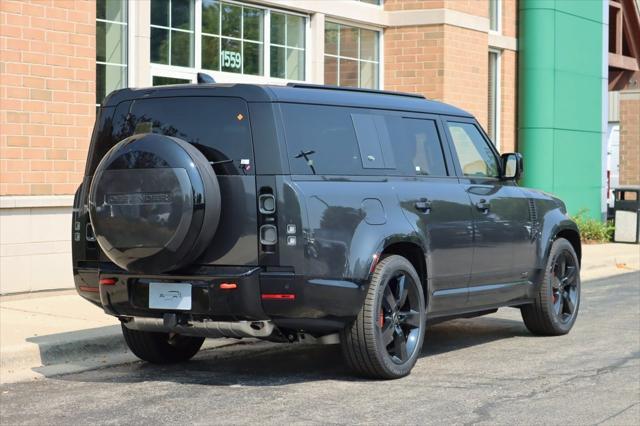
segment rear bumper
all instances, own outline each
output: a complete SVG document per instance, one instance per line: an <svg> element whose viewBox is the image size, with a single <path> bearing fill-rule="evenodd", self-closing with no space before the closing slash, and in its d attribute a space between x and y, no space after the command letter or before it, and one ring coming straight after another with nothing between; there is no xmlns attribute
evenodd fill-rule
<svg viewBox="0 0 640 426"><path fill-rule="evenodd" d="M75 268L74 273L78 293L92 303L102 306L106 313L123 318L137 317L162 319L166 313L174 313L190 321L272 321L278 328L316 333L332 332L341 329L355 318L363 303L366 289L363 284L344 280L315 279L288 272L272 272L259 267L247 268L220 268L200 270L184 275L143 276L101 265L97 268ZM149 282L188 282L192 284L192 309L188 311L172 311L149 309ZM110 278L115 282L110 285L99 285L100 279ZM234 289L225 289L223 284L236 283Z"/></svg>

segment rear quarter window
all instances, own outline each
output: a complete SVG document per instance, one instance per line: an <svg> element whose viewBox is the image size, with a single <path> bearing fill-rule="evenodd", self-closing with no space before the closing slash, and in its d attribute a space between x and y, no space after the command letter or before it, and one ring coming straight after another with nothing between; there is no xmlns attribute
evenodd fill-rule
<svg viewBox="0 0 640 426"><path fill-rule="evenodd" d="M319 105L283 104L282 108L288 157L292 174L347 175L374 175L395 174L395 157L385 115L374 113L365 109Z"/></svg>

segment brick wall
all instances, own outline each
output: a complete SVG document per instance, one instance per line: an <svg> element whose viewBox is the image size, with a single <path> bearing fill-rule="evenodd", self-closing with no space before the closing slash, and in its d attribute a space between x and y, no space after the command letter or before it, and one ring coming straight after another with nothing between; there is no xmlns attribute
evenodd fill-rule
<svg viewBox="0 0 640 426"><path fill-rule="evenodd" d="M626 92L621 92L620 101L620 135L619 156L620 168L619 181L621 185L640 185L640 90Z"/></svg>
<svg viewBox="0 0 640 426"><path fill-rule="evenodd" d="M432 99L443 99L444 79L444 25L436 26L406 27L390 28L385 31L385 43L384 47L385 57L385 89L420 93Z"/></svg>
<svg viewBox="0 0 640 426"><path fill-rule="evenodd" d="M82 177L86 155L95 115L95 2L91 0L0 0L0 128L0 195L36 195L73 194Z"/></svg>

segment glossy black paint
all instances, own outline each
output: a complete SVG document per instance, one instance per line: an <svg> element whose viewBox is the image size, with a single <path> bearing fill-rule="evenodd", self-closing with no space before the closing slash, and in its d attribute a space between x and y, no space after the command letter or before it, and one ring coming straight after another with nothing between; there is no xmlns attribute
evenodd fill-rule
<svg viewBox="0 0 640 426"><path fill-rule="evenodd" d="M208 308L190 314L239 319L271 318L283 329L304 330L320 334L338 330L354 318L362 303L373 263L387 251L404 253L422 273L428 320L474 315L503 306L515 306L531 302L535 293L535 283L544 266L552 241L560 235L570 239L580 254L578 231L561 201L548 194L518 186L513 179L462 176L456 155L445 127L446 119L478 124L469 113L441 103L402 96L289 87L217 84L202 86L189 85L148 89L127 89L115 92L106 100L97 121L85 180L78 192L73 220L81 230L87 225L86 194L93 175L92 165L101 158L104 143L118 142L136 99L189 98L232 98L246 101L255 166L249 174L219 174L222 202L219 230L202 255L190 265L155 278L170 280L192 280L207 291ZM393 170L345 175L291 175L284 120L280 107L281 103L325 105L350 108L367 113L435 121L446 166L445 176L407 176ZM113 269L120 283L112 288L100 288L100 302L108 313L117 315L153 315L143 306L144 292L135 284L151 276ZM74 272L80 295L96 303L96 292L79 290L87 285L97 288L97 278L111 267L97 245L83 234L73 244ZM259 225L276 224L279 244L268 248L259 243L257 236ZM245 285L235 302L215 288L217 283L235 277ZM276 213L268 216L258 212L258 195L268 193L276 198ZM260 293L295 293L295 300L260 300ZM499 154L489 145L500 164ZM241 268L232 272L226 268Z"/></svg>

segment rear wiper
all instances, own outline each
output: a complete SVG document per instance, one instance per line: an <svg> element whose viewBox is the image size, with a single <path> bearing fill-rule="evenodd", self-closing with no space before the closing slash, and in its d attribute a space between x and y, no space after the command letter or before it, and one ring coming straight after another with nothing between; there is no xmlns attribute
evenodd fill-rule
<svg viewBox="0 0 640 426"><path fill-rule="evenodd" d="M227 160L215 161L210 161L208 162L212 165L216 165L223 164L233 163L234 160L232 159L225 159Z"/></svg>
<svg viewBox="0 0 640 426"><path fill-rule="evenodd" d="M305 159L313 174L315 175L316 173L313 163L313 160L310 159L309 156L315 154L314 150L307 151L303 151L301 150L299 154L295 156L296 159L303 158Z"/></svg>

